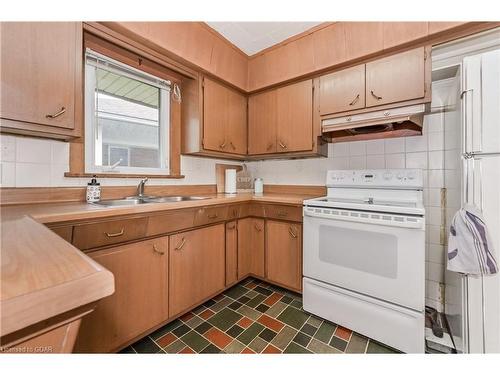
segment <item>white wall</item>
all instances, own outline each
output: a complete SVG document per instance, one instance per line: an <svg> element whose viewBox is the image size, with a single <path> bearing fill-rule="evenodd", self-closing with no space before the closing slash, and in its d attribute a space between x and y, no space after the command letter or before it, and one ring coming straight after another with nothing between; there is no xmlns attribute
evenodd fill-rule
<svg viewBox="0 0 500 375"><path fill-rule="evenodd" d="M64 177L64 172L69 171L69 144L65 142L50 140L8 135L0 135L1 152L0 159L1 163L0 178L2 187L52 187L75 186L85 186L90 178L72 178ZM215 184L215 163L241 164L228 161L186 156L181 156L181 173L187 177L183 179L155 179L151 183L156 185L195 184ZM108 178L99 180L103 186L118 185L137 185L140 178Z"/></svg>

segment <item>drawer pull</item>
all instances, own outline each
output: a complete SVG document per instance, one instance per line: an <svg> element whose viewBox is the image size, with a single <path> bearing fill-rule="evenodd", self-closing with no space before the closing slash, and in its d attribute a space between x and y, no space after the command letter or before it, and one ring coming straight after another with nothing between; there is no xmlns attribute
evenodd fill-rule
<svg viewBox="0 0 500 375"><path fill-rule="evenodd" d="M266 151L267 150L268 151L272 150L272 149L274 145L274 143L270 143L267 147Z"/></svg>
<svg viewBox="0 0 500 375"><path fill-rule="evenodd" d="M277 214L278 217L285 217L289 214L285 211L278 211Z"/></svg>
<svg viewBox="0 0 500 375"><path fill-rule="evenodd" d="M185 238L182 238L182 239L179 245L176 245L178 246L173 249L176 250L178 251L181 250L183 246L184 246L186 242Z"/></svg>
<svg viewBox="0 0 500 375"><path fill-rule="evenodd" d="M165 251L160 250L155 243L154 245L153 243L153 250L157 253L161 255L164 255L165 253Z"/></svg>
<svg viewBox="0 0 500 375"><path fill-rule="evenodd" d="M349 106L352 106L356 104L360 97L360 94L357 94L357 95L352 102L349 103Z"/></svg>
<svg viewBox="0 0 500 375"><path fill-rule="evenodd" d="M214 219L218 218L218 214L208 214L208 218L210 219Z"/></svg>
<svg viewBox="0 0 500 375"><path fill-rule="evenodd" d="M235 149L236 151L236 148L233 143L234 142L230 141L230 145L234 151Z"/></svg>
<svg viewBox="0 0 500 375"><path fill-rule="evenodd" d="M60 116L66 112L66 108L64 107L62 107L59 111L53 114L48 114L47 113L46 118L54 119Z"/></svg>
<svg viewBox="0 0 500 375"><path fill-rule="evenodd" d="M279 140L279 144L281 148L286 149L287 148L286 144L285 144L280 141Z"/></svg>
<svg viewBox="0 0 500 375"><path fill-rule="evenodd" d="M295 232L294 231L291 226L290 228L289 226L289 233L293 238L297 238L297 233Z"/></svg>
<svg viewBox="0 0 500 375"><path fill-rule="evenodd" d="M262 228L256 224L254 225L255 229L259 232L262 231Z"/></svg>
<svg viewBox="0 0 500 375"><path fill-rule="evenodd" d="M119 232L113 233L104 232L107 237L109 238L122 236L124 233L124 228L121 228L121 230Z"/></svg>
<svg viewBox="0 0 500 375"><path fill-rule="evenodd" d="M235 229L236 225L234 224L230 225L228 225L227 228L228 229L230 230Z"/></svg>
<svg viewBox="0 0 500 375"><path fill-rule="evenodd" d="M382 97L375 94L373 90L370 91L372 96L378 100L382 100Z"/></svg>
<svg viewBox="0 0 500 375"><path fill-rule="evenodd" d="M224 140L222 144L219 145L219 147L220 149L224 149L226 145L226 140Z"/></svg>

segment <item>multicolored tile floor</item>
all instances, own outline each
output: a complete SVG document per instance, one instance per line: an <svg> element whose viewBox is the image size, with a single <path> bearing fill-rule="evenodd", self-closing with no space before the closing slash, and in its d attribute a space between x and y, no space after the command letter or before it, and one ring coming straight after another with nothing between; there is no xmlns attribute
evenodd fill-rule
<svg viewBox="0 0 500 375"><path fill-rule="evenodd" d="M300 295L255 279L249 278L198 307L192 311L173 321L121 351L123 353L267 353L395 353L396 351L348 329L323 320L302 310L302 299Z"/></svg>

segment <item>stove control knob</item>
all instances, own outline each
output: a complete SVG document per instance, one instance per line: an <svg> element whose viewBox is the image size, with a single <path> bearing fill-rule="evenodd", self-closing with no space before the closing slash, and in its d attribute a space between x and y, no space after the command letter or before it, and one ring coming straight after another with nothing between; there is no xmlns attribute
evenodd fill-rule
<svg viewBox="0 0 500 375"><path fill-rule="evenodd" d="M413 172L409 172L407 176L409 180L414 180L415 178L415 174Z"/></svg>
<svg viewBox="0 0 500 375"><path fill-rule="evenodd" d="M397 179L400 180L402 180L404 178L404 174L402 173L398 173L397 175Z"/></svg>
<svg viewBox="0 0 500 375"><path fill-rule="evenodd" d="M392 173L388 172L384 173L383 176L384 180L388 181L389 180L393 177Z"/></svg>

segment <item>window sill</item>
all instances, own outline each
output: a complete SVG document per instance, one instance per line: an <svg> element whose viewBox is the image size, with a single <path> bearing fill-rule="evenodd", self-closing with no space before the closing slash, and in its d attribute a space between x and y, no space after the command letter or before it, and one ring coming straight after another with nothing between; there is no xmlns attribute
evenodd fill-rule
<svg viewBox="0 0 500 375"><path fill-rule="evenodd" d="M109 173L79 173L67 172L63 175L66 177L71 177L75 178L88 177L96 176L100 178L146 178L144 177L151 178L174 179L182 179L186 177L183 175L172 175L150 174L131 174Z"/></svg>

